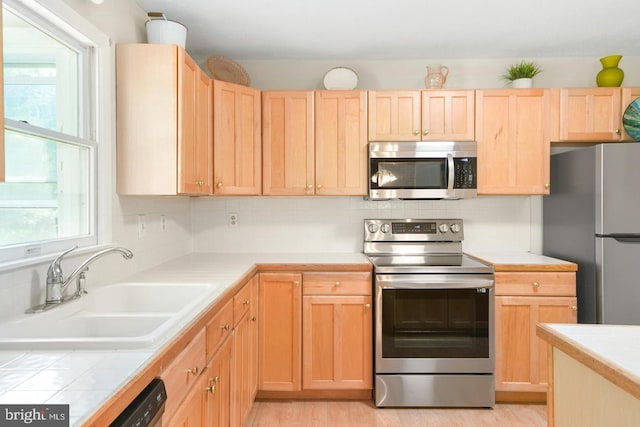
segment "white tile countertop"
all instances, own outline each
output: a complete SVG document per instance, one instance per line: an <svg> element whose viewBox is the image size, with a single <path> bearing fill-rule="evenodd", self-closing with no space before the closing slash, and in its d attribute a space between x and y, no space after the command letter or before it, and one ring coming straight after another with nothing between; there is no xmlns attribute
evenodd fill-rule
<svg viewBox="0 0 640 427"><path fill-rule="evenodd" d="M640 326L622 325L567 324L539 324L537 332L538 336L588 367L615 384L625 389L636 397L640 399Z"/></svg>
<svg viewBox="0 0 640 427"><path fill-rule="evenodd" d="M166 345L188 327L188 323L166 336L152 348L140 350L46 350L3 350L0 346L0 404L39 404L52 403L70 405L70 426L81 425L109 399L130 382L140 370L162 351ZM285 265L323 265L369 264L367 258L362 253L256 253L250 254L195 253L169 261L127 278L125 281L158 282L212 283L217 286L218 292L211 294L209 306L256 265L274 264ZM193 312L193 318L197 317L202 312ZM89 283L88 292L92 291Z"/></svg>

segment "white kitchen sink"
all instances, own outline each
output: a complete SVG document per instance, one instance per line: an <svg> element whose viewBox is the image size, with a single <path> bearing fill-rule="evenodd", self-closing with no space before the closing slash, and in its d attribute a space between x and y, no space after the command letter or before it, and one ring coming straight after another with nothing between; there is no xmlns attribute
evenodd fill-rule
<svg viewBox="0 0 640 427"><path fill-rule="evenodd" d="M125 282L102 287L91 291L83 297L41 313L25 315L11 321L0 323L0 349L140 349L153 347L165 339L170 338L170 332L185 326L196 314L210 303L218 290L214 284L190 283L157 283Z"/></svg>

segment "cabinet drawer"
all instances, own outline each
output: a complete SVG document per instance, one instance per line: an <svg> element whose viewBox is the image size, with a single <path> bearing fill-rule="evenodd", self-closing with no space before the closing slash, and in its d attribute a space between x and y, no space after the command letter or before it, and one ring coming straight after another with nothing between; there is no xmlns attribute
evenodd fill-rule
<svg viewBox="0 0 640 427"><path fill-rule="evenodd" d="M361 272L329 273L303 273L303 295L372 295L372 276L370 272Z"/></svg>
<svg viewBox="0 0 640 427"><path fill-rule="evenodd" d="M206 325L206 348L207 360L209 360L214 354L218 348L230 333L233 327L233 312L234 308L232 300L229 300L213 317Z"/></svg>
<svg viewBox="0 0 640 427"><path fill-rule="evenodd" d="M497 272L495 275L495 285L496 295L520 295L541 296L545 295L558 296L576 296L576 277L575 272Z"/></svg>
<svg viewBox="0 0 640 427"><path fill-rule="evenodd" d="M234 325L238 325L243 316L248 312L250 307L251 301L251 287L249 282L240 290L234 295L233 302L233 311Z"/></svg>
<svg viewBox="0 0 640 427"><path fill-rule="evenodd" d="M198 380L198 377L205 367L205 354L206 344L205 329L203 328L185 348L176 357L162 372L161 376L165 384L168 396L172 397L167 400L165 411L170 414L174 413L188 392Z"/></svg>

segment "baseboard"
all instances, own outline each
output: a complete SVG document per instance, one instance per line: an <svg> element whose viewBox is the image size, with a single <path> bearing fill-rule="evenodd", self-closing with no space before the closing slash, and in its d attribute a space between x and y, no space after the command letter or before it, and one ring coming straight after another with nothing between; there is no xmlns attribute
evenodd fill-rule
<svg viewBox="0 0 640 427"><path fill-rule="evenodd" d="M258 400L313 400L317 399L326 400L373 400L373 389L365 389L363 390L312 390L290 391L258 391L256 398Z"/></svg>

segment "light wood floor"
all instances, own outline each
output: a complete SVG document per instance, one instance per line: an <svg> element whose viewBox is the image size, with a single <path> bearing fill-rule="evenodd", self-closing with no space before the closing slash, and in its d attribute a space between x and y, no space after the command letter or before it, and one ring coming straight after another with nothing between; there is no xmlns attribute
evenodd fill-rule
<svg viewBox="0 0 640 427"><path fill-rule="evenodd" d="M381 427L502 427L546 427L546 405L504 404L496 405L494 409L447 409L375 408L372 402L358 401L256 401L248 418L247 427L312 427L366 427L370 426Z"/></svg>

